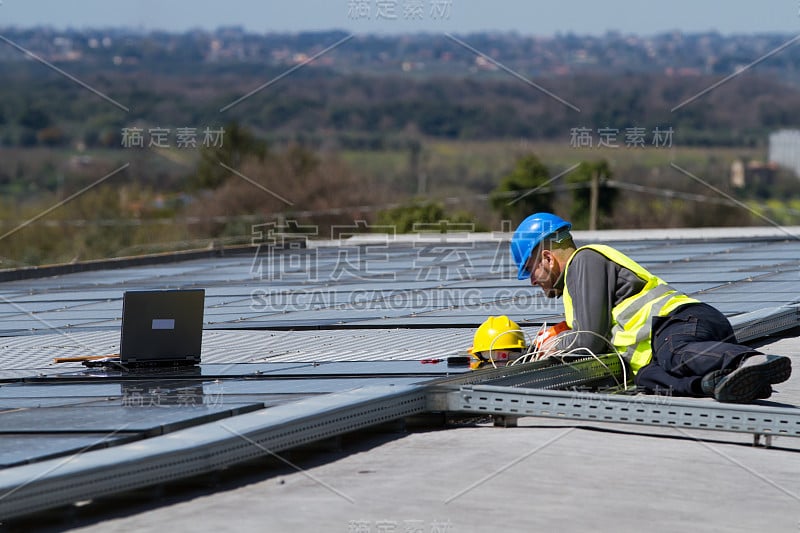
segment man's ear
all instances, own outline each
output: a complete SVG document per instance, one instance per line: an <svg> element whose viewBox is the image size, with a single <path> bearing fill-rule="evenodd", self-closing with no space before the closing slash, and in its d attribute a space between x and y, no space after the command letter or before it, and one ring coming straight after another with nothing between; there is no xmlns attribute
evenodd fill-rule
<svg viewBox="0 0 800 533"><path fill-rule="evenodd" d="M548 267L551 272L555 272L559 275L562 269L562 264L560 260L560 256L556 253L551 250L547 249L542 252L542 260L547 259L548 263Z"/></svg>

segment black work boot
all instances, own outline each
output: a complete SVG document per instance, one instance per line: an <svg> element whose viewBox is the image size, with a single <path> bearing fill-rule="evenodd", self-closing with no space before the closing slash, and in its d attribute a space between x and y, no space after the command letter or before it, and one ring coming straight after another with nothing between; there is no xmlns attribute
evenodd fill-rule
<svg viewBox="0 0 800 533"><path fill-rule="evenodd" d="M785 381L791 376L791 361L788 357L775 355L757 354L745 359L736 369L718 376L712 376L713 372L703 378L704 393L715 379L716 383L713 389L713 397L721 402L740 403L747 403L757 399L762 399L769 396L767 392L771 393L771 385Z"/></svg>
<svg viewBox="0 0 800 533"><path fill-rule="evenodd" d="M701 383L702 394L706 397L714 397L714 392L717 386L725 376L731 373L735 369L722 369L720 370L713 371L703 376ZM762 384L758 390L754 399L758 400L762 399L766 399L770 397L773 391L771 385L767 384Z"/></svg>

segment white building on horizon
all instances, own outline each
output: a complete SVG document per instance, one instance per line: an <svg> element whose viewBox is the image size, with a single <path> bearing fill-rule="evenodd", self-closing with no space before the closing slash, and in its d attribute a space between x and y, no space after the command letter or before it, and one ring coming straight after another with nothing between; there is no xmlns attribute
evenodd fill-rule
<svg viewBox="0 0 800 533"><path fill-rule="evenodd" d="M793 171L796 176L800 177L800 130L793 130L785 129L770 134L769 139L769 150L768 161L779 165Z"/></svg>

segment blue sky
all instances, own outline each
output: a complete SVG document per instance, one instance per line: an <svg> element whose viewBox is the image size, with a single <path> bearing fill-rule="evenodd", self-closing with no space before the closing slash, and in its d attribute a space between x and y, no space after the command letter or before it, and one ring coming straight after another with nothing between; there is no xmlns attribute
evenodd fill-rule
<svg viewBox="0 0 800 533"><path fill-rule="evenodd" d="M728 0L548 0L289 0L68 0L0 0L0 27L12 25L26 27L45 24L56 28L121 27L183 31L192 28L213 29L221 25L240 25L253 32L337 29L358 33L399 33L423 31L463 33L488 30L515 31L525 34L552 35L557 33L602 34L609 30L645 35L674 30L689 32L715 30L725 34L771 32L800 34L800 0Z"/></svg>

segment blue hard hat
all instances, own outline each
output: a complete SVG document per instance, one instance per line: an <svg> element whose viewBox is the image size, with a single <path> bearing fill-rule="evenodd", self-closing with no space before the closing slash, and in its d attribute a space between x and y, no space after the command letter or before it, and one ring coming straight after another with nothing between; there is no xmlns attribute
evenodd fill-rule
<svg viewBox="0 0 800 533"><path fill-rule="evenodd" d="M512 256L518 268L518 279L523 280L531 277L531 272L526 269L526 264L536 246L547 237L553 236L555 241L559 241L568 235L571 227L570 223L551 213L536 213L529 216L518 226L513 235L510 243Z"/></svg>

